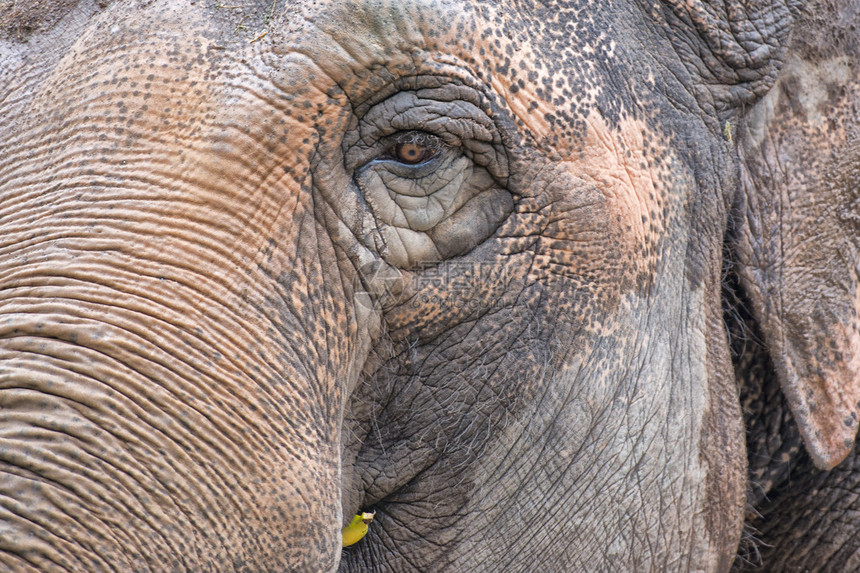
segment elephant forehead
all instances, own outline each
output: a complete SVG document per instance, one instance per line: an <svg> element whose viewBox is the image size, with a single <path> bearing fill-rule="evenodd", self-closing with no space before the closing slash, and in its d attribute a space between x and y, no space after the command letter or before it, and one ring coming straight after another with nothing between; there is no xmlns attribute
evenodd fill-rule
<svg viewBox="0 0 860 573"><path fill-rule="evenodd" d="M582 1L544 11L537 7L525 11L502 3L419 1L415 2L319 2L295 4L274 33L271 46L282 62L298 62L297 54L315 71L302 77L319 81L321 75L344 92L355 109L376 92L403 76L440 74L453 81L477 87L487 98L489 115L505 114L511 118L519 141L538 148L544 155L568 168L572 176L596 183L619 203L620 213L641 244L645 233L662 230L651 225L667 207L669 189L668 172L672 160L671 136L657 134L659 104L651 91L656 82L653 70L640 69L635 79L610 28L616 27L615 17L599 4ZM281 71L289 68L290 81L296 81L296 67L280 66ZM625 82L618 83L617 76L626 75Z"/></svg>
<svg viewBox="0 0 860 573"><path fill-rule="evenodd" d="M495 102L513 112L519 128L529 132L533 139L566 147L584 130L589 108L599 101L603 114L617 116L620 86L606 90L606 71L615 68L617 45L610 32L615 16L598 5L576 1L564 7L522 9L505 2L445 2L426 0L418 2L294 2L269 35L274 55L304 54L346 93L353 105L361 102L387 82L406 75L450 75L463 82L483 87Z"/></svg>
<svg viewBox="0 0 860 573"><path fill-rule="evenodd" d="M635 71L623 53L637 48L631 44L623 49L615 39L616 16L589 2L577 2L549 11L515 9L502 3L424 2L340 2L296 4L273 35L272 52L294 59L300 53L343 91L355 107L384 84L408 75L449 75L452 81L470 84L484 92L490 103L510 114L524 138L562 161L580 156L583 146L605 145L612 148L650 145L658 162L666 145L639 133L655 130L662 100L654 97L655 70L642 66Z"/></svg>
<svg viewBox="0 0 860 573"><path fill-rule="evenodd" d="M288 123L282 109L273 104L268 82L216 35L203 12L183 20L169 7L146 16L121 10L118 5L107 29L95 22L79 39L53 71L32 103L31 140L45 146L51 176L67 181L66 190L83 189L82 201L93 201L114 214L123 206L142 233L145 229L142 214L166 205L164 216L150 223L160 236L168 236L170 229L183 236L196 225L217 230L218 242L232 245L238 256L261 257L261 243L277 238L275 230L301 210L296 204L301 196L294 181L305 178L308 156L317 136L313 126L296 120Z"/></svg>
<svg viewBox="0 0 860 573"><path fill-rule="evenodd" d="M147 17L115 10L110 27L92 26L53 75L61 89L78 97L72 115L62 119L71 129L101 116L118 128L103 140L84 140L106 155L121 149L126 156L102 163L117 175L136 164L123 165L130 149L146 147L150 154L148 178L165 174L210 205L224 204L225 197L243 197L222 214L227 223L242 226L236 233L271 228L275 221L253 219L294 212L295 193L283 192L285 184L295 191L309 173L309 161L321 140L339 139L345 114L377 90L401 78L433 74L478 88L486 96L489 115L506 115L514 127L512 144L525 143L568 172L571 177L595 185L605 196L637 262L652 268L659 237L665 233L670 190L682 188L668 179L671 154L641 112L630 111L622 90L606 88L607 66L615 71L616 45L598 24L613 25L597 6L592 11L568 9L564 17L536 12L517 12L497 4L462 4L426 1L409 3L387 2L295 3L272 24L268 35L252 42L227 43L211 10L154 6Z"/></svg>

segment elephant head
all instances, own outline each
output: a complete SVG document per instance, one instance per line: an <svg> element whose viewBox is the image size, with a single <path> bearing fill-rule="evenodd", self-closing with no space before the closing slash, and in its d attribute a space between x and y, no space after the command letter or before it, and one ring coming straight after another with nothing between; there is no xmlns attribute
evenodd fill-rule
<svg viewBox="0 0 860 573"><path fill-rule="evenodd" d="M0 565L23 570L476 571L517 570L727 570L741 533L746 491L744 429L721 307L724 243L733 208L755 212L754 192L739 194L736 124L777 79L796 8L786 1L709 3L639 0L563 3L353 0L342 2L241 0L235 2L81 1L6 7L0 51L0 473ZM377 515L363 541L342 550L341 531L358 511L374 509ZM767 301L771 282L757 280L755 259L738 257L742 275ZM828 354L837 369L853 363L843 344ZM789 380L808 374L795 360L782 368ZM809 427L833 425L829 411Z"/></svg>

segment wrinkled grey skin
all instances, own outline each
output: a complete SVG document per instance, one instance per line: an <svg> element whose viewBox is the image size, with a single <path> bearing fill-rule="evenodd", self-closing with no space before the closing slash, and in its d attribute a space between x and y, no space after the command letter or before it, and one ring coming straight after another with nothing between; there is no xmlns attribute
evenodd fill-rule
<svg viewBox="0 0 860 573"><path fill-rule="evenodd" d="M804 12L794 2L620 2L295 1L181 2L175 1L0 3L0 515L0 569L100 571L725 571L755 561L779 564L780 552L759 551L756 534L776 548L795 531L792 514L849 483L855 458L825 473L850 454L857 428L857 175L855 2L819 3ZM341 530L361 508L377 511L367 537L342 550ZM815 493L796 492L785 465L800 459ZM843 555L827 563L848 566L857 535L841 527ZM820 75L813 62L839 60L835 73ZM809 541L804 559L822 555L824 542ZM784 492L793 500L772 511L767 500ZM821 42L804 41L798 30L816 31ZM849 22L833 36L836 15Z"/></svg>

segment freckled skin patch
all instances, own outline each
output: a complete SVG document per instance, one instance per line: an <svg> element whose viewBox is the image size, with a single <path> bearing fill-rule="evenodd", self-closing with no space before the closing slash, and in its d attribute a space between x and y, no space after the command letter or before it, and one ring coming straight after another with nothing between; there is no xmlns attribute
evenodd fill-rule
<svg viewBox="0 0 860 573"><path fill-rule="evenodd" d="M0 159L0 275L4 279L0 323L2 428L15 442L0 449L0 501L0 522L12 532L0 546L0 564L14 568L104 570L472 571L585 569L725 571L733 558L743 514L743 434L719 305L722 242L735 180L722 117L769 85L773 67L734 43L718 45L731 73L701 76L710 33L756 22L708 23L711 14L642 3L568 2L546 7L521 3L397 2L260 2L79 4L67 14L73 36L51 46L2 45L21 77L0 111L16 120L0 127L0 146L14 151ZM396 141L422 141L430 133L443 151L413 166L391 155ZM365 539L341 552L341 529L360 510L374 508L377 514ZM778 48L785 34L782 18L775 18L744 46ZM436 193L440 211L421 213L416 199ZM451 196L453 180L474 196Z"/></svg>

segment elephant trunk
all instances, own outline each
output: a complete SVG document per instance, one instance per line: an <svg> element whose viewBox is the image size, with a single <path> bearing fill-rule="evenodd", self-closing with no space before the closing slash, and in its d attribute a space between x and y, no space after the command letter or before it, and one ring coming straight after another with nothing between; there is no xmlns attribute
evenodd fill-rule
<svg viewBox="0 0 860 573"><path fill-rule="evenodd" d="M365 362L378 312L359 304L357 266L332 234L310 167L319 138L318 128L303 121L311 94L328 102L325 91L307 89L304 97L289 101L254 68L237 80L236 61L211 41L206 22L177 21L177 33L162 33L163 16L129 26L126 36L93 32L52 68L26 101L27 117L0 130L5 152L0 165L0 570L182 570L323 571L336 569L341 547L341 425L347 396ZM314 113L321 126L346 113L335 100ZM140 56L169 53L162 65L125 57L137 48ZM286 79L310 77L305 69L279 69ZM281 102L277 114L259 102Z"/></svg>
<svg viewBox="0 0 860 573"><path fill-rule="evenodd" d="M49 202L34 193L5 231L0 307L0 570L271 570L322 571L335 569L340 551L340 427L348 379L355 378L361 360L349 282L326 274L339 271L331 245L312 244L321 231L314 217L302 218L281 239L294 246L302 236L303 248L274 250L270 240L246 250L229 226L189 227L187 212L173 220L161 213L157 237L150 227L155 203L100 190L111 201L97 202L83 189L55 194Z"/></svg>

